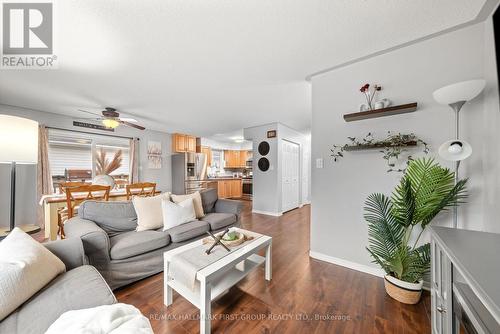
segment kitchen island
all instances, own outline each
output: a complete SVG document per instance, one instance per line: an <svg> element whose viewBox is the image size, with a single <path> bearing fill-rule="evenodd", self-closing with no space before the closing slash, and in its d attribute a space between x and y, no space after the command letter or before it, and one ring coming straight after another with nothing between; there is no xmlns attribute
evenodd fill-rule
<svg viewBox="0 0 500 334"><path fill-rule="evenodd" d="M242 177L218 177L214 178L206 179L217 183L218 198L231 198L240 199L243 193L242 186Z"/></svg>

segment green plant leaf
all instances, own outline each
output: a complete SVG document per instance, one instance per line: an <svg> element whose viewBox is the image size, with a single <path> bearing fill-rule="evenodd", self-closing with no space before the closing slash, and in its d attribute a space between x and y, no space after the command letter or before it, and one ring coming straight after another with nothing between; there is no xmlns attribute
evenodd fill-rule
<svg viewBox="0 0 500 334"><path fill-rule="evenodd" d="M374 262L381 266L386 273L407 282L418 282L430 270L430 244L426 244L413 248L408 245L411 234L415 225L420 225L423 231L439 212L463 203L466 196L466 187L467 179L460 180L455 184L453 171L442 167L432 159L423 158L411 160L399 184L393 192L390 198L382 194L370 194L365 202L364 217L368 224L368 250Z"/></svg>

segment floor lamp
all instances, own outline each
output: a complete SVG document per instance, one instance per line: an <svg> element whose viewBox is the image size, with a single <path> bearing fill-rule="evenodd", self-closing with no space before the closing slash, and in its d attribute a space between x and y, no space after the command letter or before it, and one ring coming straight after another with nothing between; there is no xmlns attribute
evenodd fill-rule
<svg viewBox="0 0 500 334"><path fill-rule="evenodd" d="M448 105L452 108L455 114L455 139L447 141L440 146L439 151L439 155L446 160L455 162L455 184L457 183L459 167L461 161L469 157L472 153L472 146L465 141L459 139L460 129L460 111L465 103L473 99L481 93L485 86L485 80L481 79L460 82L443 87L437 90L433 93L433 97L438 103ZM458 223L458 207L454 205L453 212L453 227L457 229Z"/></svg>
<svg viewBox="0 0 500 334"><path fill-rule="evenodd" d="M8 229L2 228L0 231L0 237L5 237L8 233L14 229L15 225L16 180L16 164L37 164L38 160L38 123L32 120L8 115L0 115L0 163L9 163L11 168L10 177L10 220ZM33 232L41 229L35 225L24 225L20 228L28 232Z"/></svg>

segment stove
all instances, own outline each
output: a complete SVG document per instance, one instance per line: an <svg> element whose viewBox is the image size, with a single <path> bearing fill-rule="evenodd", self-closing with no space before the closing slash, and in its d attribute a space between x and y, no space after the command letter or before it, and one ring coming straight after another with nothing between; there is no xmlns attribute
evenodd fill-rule
<svg viewBox="0 0 500 334"><path fill-rule="evenodd" d="M253 178L251 177L243 177L242 180L242 195L243 199L251 200L253 197Z"/></svg>

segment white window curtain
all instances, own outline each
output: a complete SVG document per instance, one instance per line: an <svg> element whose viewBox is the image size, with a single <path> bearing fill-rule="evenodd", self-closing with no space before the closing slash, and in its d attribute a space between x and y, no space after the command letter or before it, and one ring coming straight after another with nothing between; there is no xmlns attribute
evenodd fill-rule
<svg viewBox="0 0 500 334"><path fill-rule="evenodd" d="M43 125L39 125L38 155L37 174L37 198L40 199L42 195L53 194L53 188L51 172L49 161L49 157L48 153L49 149L48 144L48 129ZM44 220L44 214L42 206L38 206L37 215L37 220L38 224L42 227Z"/></svg>
<svg viewBox="0 0 500 334"><path fill-rule="evenodd" d="M138 172L138 168L139 146L139 140L138 138L134 138L130 140L130 153L129 157L130 161L129 166L130 170L129 175L129 183L131 184L139 182Z"/></svg>

